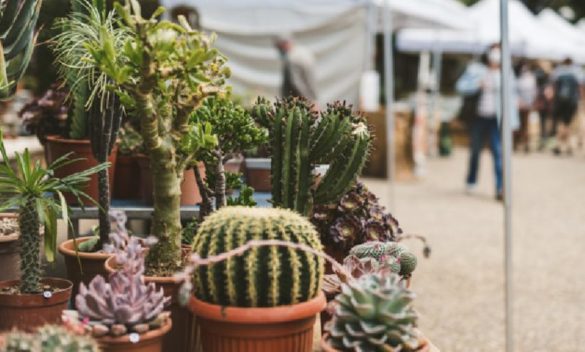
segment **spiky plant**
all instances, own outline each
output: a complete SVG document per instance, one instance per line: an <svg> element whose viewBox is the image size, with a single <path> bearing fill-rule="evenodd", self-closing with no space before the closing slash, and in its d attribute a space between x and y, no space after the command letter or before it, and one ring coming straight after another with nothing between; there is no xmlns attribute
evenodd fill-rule
<svg viewBox="0 0 585 352"><path fill-rule="evenodd" d="M375 272L343 284L341 293L337 295L333 304L333 319L326 324L325 331L329 333L328 343L334 348L340 351L373 352L386 352L391 351L412 352L420 349L425 346L416 330L416 326L418 317L412 306L414 294L406 288L400 277L396 274L384 275Z"/></svg>
<svg viewBox="0 0 585 352"><path fill-rule="evenodd" d="M111 80L124 105L139 122L145 151L149 158L153 176L154 211L151 232L160 239L149 252L147 259L147 272L152 275L168 275L175 272L181 264L180 184L184 169L192 163L193 155L209 135L203 126L193 126L189 120L191 114L207 96L215 94L221 90L230 71L224 65L225 59L212 45L212 40L202 33L191 29L183 17L180 25L156 19L164 10L160 7L151 18L142 18L138 0L127 0L125 6L115 3L116 11L123 20L121 24L130 34L133 39L121 50L115 50L114 40L110 34L103 32L98 40L88 46L92 53L92 59ZM186 148L181 142L195 127L202 138L193 141Z"/></svg>
<svg viewBox="0 0 585 352"><path fill-rule="evenodd" d="M67 224L68 221L68 208L63 193L68 192L75 196L80 202L82 198L92 199L81 190L89 180L91 175L108 167L107 163L61 178L56 178L53 170L76 161L69 159L70 155L63 156L44 168L38 160L36 162L31 159L28 149L21 154L15 152L16 170L13 169L6 151L0 130L0 152L2 159L0 166L0 192L3 196L3 200L0 206L0 211L12 208L19 209L21 272L20 289L21 293L37 293L41 291L40 278L41 271L40 254L41 239L39 226L44 225L44 234L45 254L48 261L53 262L56 248L57 234L57 218L61 215Z"/></svg>
<svg viewBox="0 0 585 352"><path fill-rule="evenodd" d="M92 338L74 333L61 326L51 325L45 325L32 334L15 331L8 333L5 339L5 347L1 351L10 352L100 352L98 344Z"/></svg>
<svg viewBox="0 0 585 352"><path fill-rule="evenodd" d="M35 43L35 27L39 14L42 3L42 0L5 0L0 3L0 100L8 99L13 95L16 90L17 83L23 75L30 61Z"/></svg>
<svg viewBox="0 0 585 352"><path fill-rule="evenodd" d="M288 98L271 105L264 99L259 99L253 110L253 114L259 123L266 125L270 131L272 190L272 201L275 206L292 209L306 216L311 213L313 205L335 202L351 187L364 166L370 149L372 137L363 117L351 111L351 107L341 103L330 104L326 110L319 113L314 112L307 102L300 98ZM314 166L318 164L329 164L329 169L317 184L316 176L312 174Z"/></svg>
<svg viewBox="0 0 585 352"><path fill-rule="evenodd" d="M196 268L194 274L195 295L202 300L220 305L248 307L268 307L294 304L314 298L319 292L324 268L324 259L296 249L281 247L264 247L251 249L241 256L230 258L222 262ZM287 209L235 207L225 207L209 215L200 226L194 240L193 250L203 258L228 251L244 244L251 240L265 240L272 239L283 240L306 245L321 250L317 232L305 218Z"/></svg>

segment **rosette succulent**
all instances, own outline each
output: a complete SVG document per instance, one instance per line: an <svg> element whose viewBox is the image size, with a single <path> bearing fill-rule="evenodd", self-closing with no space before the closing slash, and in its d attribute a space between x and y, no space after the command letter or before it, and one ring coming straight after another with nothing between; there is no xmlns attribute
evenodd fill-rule
<svg viewBox="0 0 585 352"><path fill-rule="evenodd" d="M412 306L412 302L415 296L411 291L407 289L399 276L395 274L387 275L376 273L363 276L359 279L351 280L343 284L342 291L335 299L332 307L333 313L332 320L326 324L325 330L328 334L327 343L339 351L374 352L400 351L405 352L420 351L425 345L418 334L416 327L418 317Z"/></svg>

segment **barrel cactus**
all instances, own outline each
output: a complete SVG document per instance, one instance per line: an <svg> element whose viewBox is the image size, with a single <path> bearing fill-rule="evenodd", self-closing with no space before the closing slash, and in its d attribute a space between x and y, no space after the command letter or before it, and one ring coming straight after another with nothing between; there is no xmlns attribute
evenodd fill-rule
<svg viewBox="0 0 585 352"><path fill-rule="evenodd" d="M268 307L294 304L312 299L320 292L324 268L324 260L312 254L296 249L281 247L264 247L250 249L240 256L231 257L224 261L206 266L197 267L194 272L195 295L200 299L217 305L247 307ZM242 245L251 240L282 240L305 245L320 250L321 246L317 232L305 218L287 209L267 208L251 208L239 207L225 207L213 213L202 222L194 239L193 250L203 258L226 252Z"/></svg>
<svg viewBox="0 0 585 352"><path fill-rule="evenodd" d="M334 309L332 320L326 324L325 330L329 335L327 342L334 348L341 351L356 351L379 352L394 351L409 352L421 350L425 344L421 339L416 329L417 315L412 306L414 294L405 287L404 283L397 274L385 275L375 273L363 276L358 279L349 281L342 286L342 291L335 299L333 303Z"/></svg>
<svg viewBox="0 0 585 352"><path fill-rule="evenodd" d="M350 251L349 256L354 256L361 259L364 258L372 258L379 262L387 262L391 266L392 271L405 277L409 277L415 269L417 264L417 257L404 246L395 242L385 242L371 241L353 247Z"/></svg>
<svg viewBox="0 0 585 352"><path fill-rule="evenodd" d="M6 337L5 347L1 351L10 352L96 352L100 351L96 342L89 337L76 334L61 326L51 325L47 325L38 329L34 334L30 334L16 331L9 333Z"/></svg>

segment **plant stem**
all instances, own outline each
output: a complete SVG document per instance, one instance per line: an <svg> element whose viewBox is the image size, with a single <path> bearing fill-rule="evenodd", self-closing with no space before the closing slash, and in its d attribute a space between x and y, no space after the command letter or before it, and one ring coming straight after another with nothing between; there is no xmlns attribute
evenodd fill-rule
<svg viewBox="0 0 585 352"><path fill-rule="evenodd" d="M40 228L39 219L37 211L35 199L30 196L26 201L24 206L20 209L19 218L19 225L21 233L20 245L21 265L21 276L20 289L21 293L37 293L41 291L40 282L41 267L40 262L40 255L41 237L39 232Z"/></svg>
<svg viewBox="0 0 585 352"><path fill-rule="evenodd" d="M216 172L215 178L216 180L215 184L216 210L217 210L227 205L226 190L226 178L224 170L223 160L223 156L220 150L216 150L214 153L217 159Z"/></svg>
<svg viewBox="0 0 585 352"><path fill-rule="evenodd" d="M199 219L202 221L208 215L213 211L213 207L211 199L211 193L206 184L197 166L196 165L193 169L198 187L202 198L202 201L199 212Z"/></svg>

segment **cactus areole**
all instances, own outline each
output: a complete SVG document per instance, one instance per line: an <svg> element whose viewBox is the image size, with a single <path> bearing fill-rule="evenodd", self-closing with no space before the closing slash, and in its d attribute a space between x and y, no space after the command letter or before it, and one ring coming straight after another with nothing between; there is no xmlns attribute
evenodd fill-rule
<svg viewBox="0 0 585 352"><path fill-rule="evenodd" d="M151 233L160 239L150 251L147 260L147 274L164 276L172 274L181 264L180 186L184 169L193 162L194 155L206 138L200 134L201 128L190 122L189 117L205 98L220 91L230 71L224 66L225 58L211 47L212 40L203 34L190 28L183 18L180 25L155 19L164 11L160 7L149 20L142 17L139 3L135 0L128 0L124 6L116 3L116 9L131 37L120 53L114 50L112 39L105 32L91 47L93 58L112 81L116 91L131 117L138 120L146 154L150 159L153 181L154 210ZM192 138L193 134L201 138Z"/></svg>

